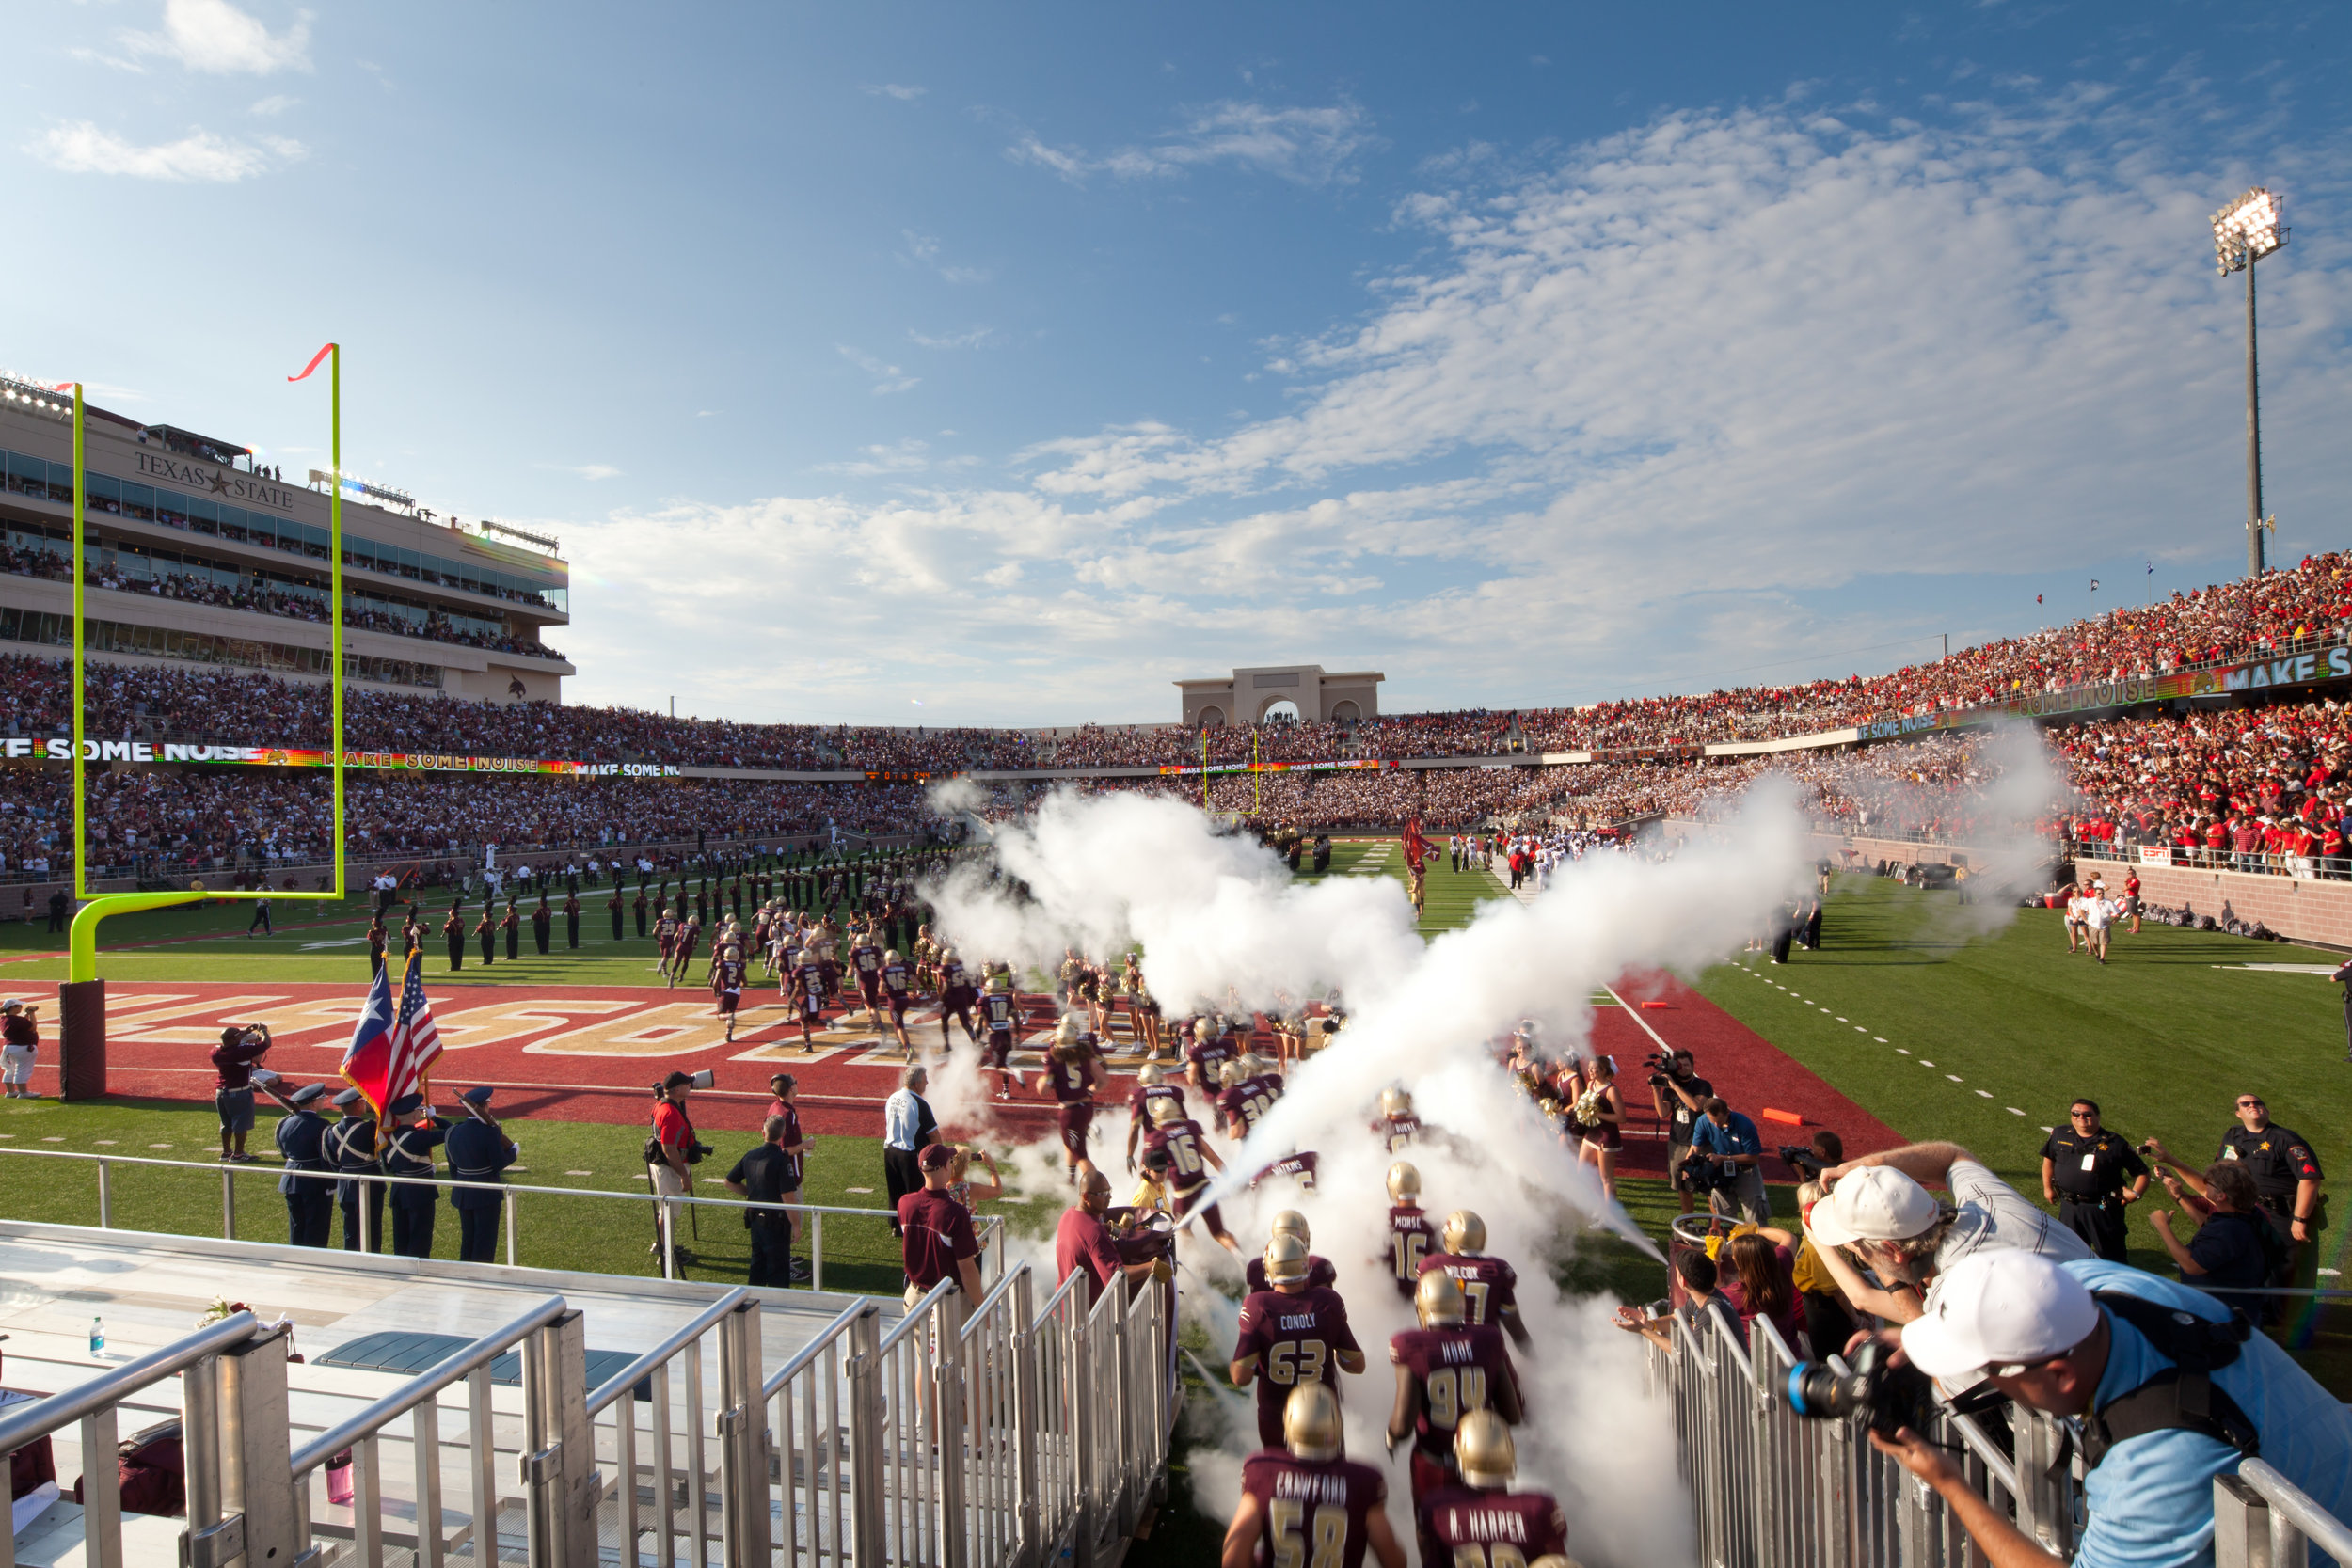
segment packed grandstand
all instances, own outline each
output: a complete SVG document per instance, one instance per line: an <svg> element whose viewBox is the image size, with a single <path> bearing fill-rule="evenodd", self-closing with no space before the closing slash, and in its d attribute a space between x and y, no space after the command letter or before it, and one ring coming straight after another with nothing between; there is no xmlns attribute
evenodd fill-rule
<svg viewBox="0 0 2352 1568"><path fill-rule="evenodd" d="M689 839L776 841L826 832L913 836L935 830L922 781L975 773L993 794L982 816L1014 815L1060 786L1176 793L1216 811L1319 831L1554 824L1589 828L1703 813L1768 771L1793 775L1817 820L1838 831L1963 842L1979 826L1980 796L2000 767L1977 728L1869 736L2019 705L2034 695L2345 647L2352 555L2338 551L2284 570L1954 652L1884 675L1537 709L1388 714L1355 724L1283 723L1193 732L1171 725L1022 730L757 724L534 701L498 705L348 687L345 747L356 752L656 766L721 776L631 778L369 769L352 776L347 819L352 848L366 855L466 860L486 844L570 851ZM2250 868L2342 864L2352 712L2329 697L2326 659L2262 706L2235 690L2197 701L2085 703L2092 717L2048 724L2042 738L2064 781L2037 810L2042 832L2093 846L2171 845L2187 856ZM332 816L323 770L170 764L157 748L171 745L315 751L327 743L326 688L262 673L94 661L89 670L87 735L103 742L144 743L143 762L92 774L92 865L103 874L164 877L232 865L310 863L326 858ZM35 756L0 774L0 878L35 881L71 867L71 803L62 768ZM0 656L7 736L43 738L70 731L71 665L52 656ZM1219 772L1251 762L1338 764L1312 770ZM1708 755L1702 748L1775 743L1773 752Z"/></svg>

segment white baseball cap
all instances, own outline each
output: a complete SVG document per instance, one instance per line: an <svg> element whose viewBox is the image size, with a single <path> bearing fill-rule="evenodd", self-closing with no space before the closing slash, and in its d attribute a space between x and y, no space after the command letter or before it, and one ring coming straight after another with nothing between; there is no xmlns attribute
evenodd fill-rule
<svg viewBox="0 0 2352 1568"><path fill-rule="evenodd" d="M1963 1387L1980 1381L1991 1370L2037 1364L2067 1353L2090 1338L2098 1326L2100 1311L2089 1289L2052 1258L2014 1248L1997 1248L1966 1258L1939 1277L1926 1298L1923 1316L1902 1327L1901 1338L1906 1355L1921 1370L1948 1387Z"/></svg>
<svg viewBox="0 0 2352 1568"><path fill-rule="evenodd" d="M1875 1165L1846 1173L1812 1210L1804 1224L1818 1245L1843 1245L1858 1241L1903 1240L1925 1232L1935 1223L1941 1211L1935 1199L1916 1180L1892 1166Z"/></svg>

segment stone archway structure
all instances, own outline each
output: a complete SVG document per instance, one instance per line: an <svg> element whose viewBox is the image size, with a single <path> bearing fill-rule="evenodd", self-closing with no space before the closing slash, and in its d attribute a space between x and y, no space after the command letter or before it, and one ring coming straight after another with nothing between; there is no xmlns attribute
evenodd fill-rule
<svg viewBox="0 0 2352 1568"><path fill-rule="evenodd" d="M1237 721L1255 722L1276 703L1287 700L1296 706L1301 721L1359 721L1377 716L1377 687L1386 677L1379 672L1327 672L1318 665L1236 668L1230 676L1176 681L1182 696L1182 723L1188 729L1217 726Z"/></svg>

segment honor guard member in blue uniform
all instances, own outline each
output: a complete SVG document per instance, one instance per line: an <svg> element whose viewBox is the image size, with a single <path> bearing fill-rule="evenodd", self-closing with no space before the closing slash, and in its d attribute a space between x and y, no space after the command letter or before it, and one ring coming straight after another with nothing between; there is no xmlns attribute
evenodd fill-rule
<svg viewBox="0 0 2352 1568"><path fill-rule="evenodd" d="M451 1126L445 1138L450 1178L460 1182L503 1184L503 1173L519 1156L519 1147L506 1138L499 1123L485 1111L493 1091L485 1085L468 1090L459 1098L468 1109L468 1118ZM453 1189L450 1196L461 1222L460 1261L495 1262L503 1194L462 1186Z"/></svg>
<svg viewBox="0 0 2352 1568"><path fill-rule="evenodd" d="M324 1085L312 1084L284 1093L273 1083L257 1082L257 1085L288 1111L275 1129L276 1141L285 1165L278 1188L287 1204L290 1245L327 1248L332 1244L334 1184L323 1176L306 1177L297 1172L324 1172L331 1168L326 1147L329 1125L316 1109L325 1099Z"/></svg>
<svg viewBox="0 0 2352 1568"><path fill-rule="evenodd" d="M326 1150L336 1171L347 1179L337 1181L334 1192L343 1221L342 1250L360 1250L360 1202L366 1201L371 1251L384 1250L383 1184L349 1179L361 1175L380 1175L383 1169L377 1148L378 1127L358 1089L348 1088L334 1097L332 1103L344 1113L326 1134Z"/></svg>
<svg viewBox="0 0 2352 1568"><path fill-rule="evenodd" d="M423 1104L421 1096L413 1093L397 1100L391 1107L392 1125L387 1136L383 1163L388 1176L430 1179L437 1174L433 1149L445 1142L453 1123L437 1115L415 1120ZM392 1184L389 1200L391 1211L391 1252L397 1256L430 1258L439 1190L431 1186Z"/></svg>

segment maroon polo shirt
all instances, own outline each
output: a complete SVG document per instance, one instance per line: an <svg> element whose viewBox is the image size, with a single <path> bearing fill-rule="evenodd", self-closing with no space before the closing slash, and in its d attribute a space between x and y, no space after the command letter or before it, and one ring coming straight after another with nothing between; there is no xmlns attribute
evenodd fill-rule
<svg viewBox="0 0 2352 1568"><path fill-rule="evenodd" d="M1057 1281L1067 1281L1073 1272L1083 1270L1090 1281L1088 1298L1090 1305L1111 1280L1120 1276L1123 1265L1108 1226L1100 1217L1088 1213L1081 1208L1072 1207L1061 1216L1057 1235Z"/></svg>
<svg viewBox="0 0 2352 1568"><path fill-rule="evenodd" d="M970 1212L946 1193L927 1188L902 1196L897 1208L903 1235L903 1265L909 1282L927 1291L943 1280L958 1278L957 1260L976 1257L979 1249Z"/></svg>

